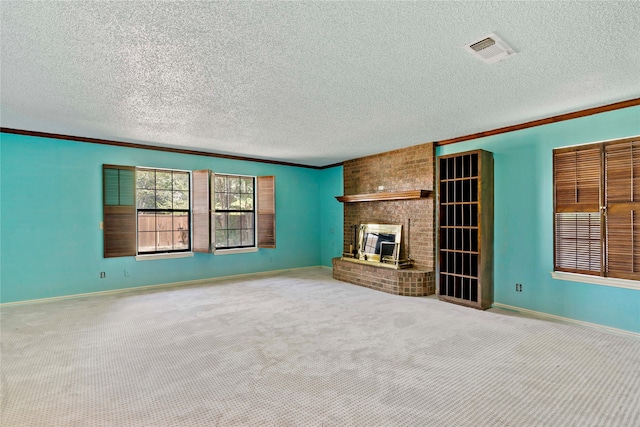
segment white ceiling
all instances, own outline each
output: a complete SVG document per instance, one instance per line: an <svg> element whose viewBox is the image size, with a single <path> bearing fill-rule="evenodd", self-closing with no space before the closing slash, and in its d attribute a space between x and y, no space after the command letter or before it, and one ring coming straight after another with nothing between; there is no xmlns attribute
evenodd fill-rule
<svg viewBox="0 0 640 427"><path fill-rule="evenodd" d="M321 166L398 148L465 135L640 97L640 1L420 2L51 2L1 1L1 123L3 127L180 148ZM519 54L489 66L468 54L462 46L493 32L512 45Z"/></svg>

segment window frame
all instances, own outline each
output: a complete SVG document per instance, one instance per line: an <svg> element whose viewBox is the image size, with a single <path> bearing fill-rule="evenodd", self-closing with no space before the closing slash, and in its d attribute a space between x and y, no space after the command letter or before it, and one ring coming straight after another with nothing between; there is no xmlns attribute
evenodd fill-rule
<svg viewBox="0 0 640 427"><path fill-rule="evenodd" d="M192 215L193 209L192 172L188 170L142 166L135 166L135 190L136 230L136 257L141 257L141 259L154 257L159 258L163 255L170 258L174 254L187 254L192 252L193 240L193 232ZM188 242L186 248L174 249L164 249L152 251L140 251L140 212L167 213L186 213L186 217L188 226L187 235ZM143 208L139 207L140 198L139 191L145 189L138 187L139 174L141 171L166 172L185 174L187 175L187 189L163 189L155 187L156 197L158 191L178 191L182 192L186 191L189 199L187 209L173 209ZM161 231L157 230L155 232L156 236ZM178 231L171 229L172 234ZM143 234L150 232L142 230ZM173 223L174 215L171 215Z"/></svg>
<svg viewBox="0 0 640 427"><path fill-rule="evenodd" d="M214 253L233 253L252 252L258 250L258 243L257 198L258 194L257 190L258 176L250 175L223 173L211 173L212 182L210 191L212 204L211 215L212 219L211 228L211 245ZM227 213L227 232L231 230L228 226L229 214L237 213L242 214L252 213L252 227L248 228L232 229L239 230L242 234L242 230L252 230L253 239L251 245L242 245L218 247L217 242L217 237L218 229L215 224L217 223L216 218L219 213ZM227 180L227 191L223 192L216 191L216 177L248 178L252 179L252 193L244 192L233 193L229 191L229 185ZM227 194L227 205L230 205L228 198L230 194L252 194L252 209L217 209L216 206L217 199L219 194ZM227 242L229 241L229 237L227 233Z"/></svg>
<svg viewBox="0 0 640 427"><path fill-rule="evenodd" d="M553 224L554 266L551 276L556 279L636 289L640 289L640 260L640 244L634 241L640 234L640 229L634 221L634 212L640 209L640 198L635 193L640 192L640 176L635 175L640 169L640 136L574 146L553 149ZM631 233L631 249L628 255L629 270L622 270L618 267L611 267L614 262L611 253L620 254L620 245L626 245L616 222L610 222L609 212L619 214L621 207L629 212L630 221L622 226L630 227L626 231ZM575 230L568 230L575 235L564 241L559 235L559 228L566 226L571 227L572 217L575 222ZM624 185L630 185L629 201L610 198L610 194L619 194ZM628 151L629 163L622 163L622 170L619 162L614 159L617 150ZM597 265L591 266L592 260L588 260L591 247L599 250ZM563 155L569 159L575 152L575 157L572 172L570 162L560 159ZM620 182L620 175L624 176L628 172L628 182ZM570 244L562 247L563 242L571 242L572 237L575 242L575 248ZM617 181L616 187L611 186L612 181ZM568 267L566 262L576 266Z"/></svg>

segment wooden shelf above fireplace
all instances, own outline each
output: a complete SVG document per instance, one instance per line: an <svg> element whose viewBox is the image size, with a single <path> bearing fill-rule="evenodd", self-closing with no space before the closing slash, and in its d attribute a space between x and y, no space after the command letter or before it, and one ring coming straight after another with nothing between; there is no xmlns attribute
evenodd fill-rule
<svg viewBox="0 0 640 427"><path fill-rule="evenodd" d="M431 192L430 190L407 190L409 191L384 192L365 194L361 194L340 196L336 196L336 198L339 202L348 203L378 201L382 201L405 200L425 198L428 197Z"/></svg>

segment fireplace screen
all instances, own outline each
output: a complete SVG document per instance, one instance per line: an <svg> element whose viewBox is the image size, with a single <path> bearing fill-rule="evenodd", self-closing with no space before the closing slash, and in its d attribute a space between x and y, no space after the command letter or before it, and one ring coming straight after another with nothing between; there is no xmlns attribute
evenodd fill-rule
<svg viewBox="0 0 640 427"><path fill-rule="evenodd" d="M392 224L370 224L368 223L359 225L358 242L358 259L376 262L396 262L399 257L402 225Z"/></svg>

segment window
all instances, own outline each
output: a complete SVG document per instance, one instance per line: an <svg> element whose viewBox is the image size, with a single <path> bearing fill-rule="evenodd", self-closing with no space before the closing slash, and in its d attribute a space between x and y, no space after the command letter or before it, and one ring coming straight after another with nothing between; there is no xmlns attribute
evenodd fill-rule
<svg viewBox="0 0 640 427"><path fill-rule="evenodd" d="M190 213L190 172L186 171L144 168L137 168L129 166L103 165L104 257L115 257L177 252L187 252L191 250Z"/></svg>
<svg viewBox="0 0 640 427"><path fill-rule="evenodd" d="M640 280L640 137L616 141L554 150L553 164L554 174L554 270L559 271L635 280Z"/></svg>
<svg viewBox="0 0 640 427"><path fill-rule="evenodd" d="M192 172L193 180L193 248L194 252L203 252L207 253L248 248L275 248L275 176L260 176L256 177L227 174L216 174L209 170L197 170Z"/></svg>
<svg viewBox="0 0 640 427"><path fill-rule="evenodd" d="M190 251L190 173L186 171L138 168L136 174L137 236L137 254L151 254L184 251Z"/></svg>
<svg viewBox="0 0 640 427"><path fill-rule="evenodd" d="M215 174L213 187L214 193L214 205L215 249L229 249L255 247L255 194L254 190L255 184L255 177L245 176Z"/></svg>
<svg viewBox="0 0 640 427"><path fill-rule="evenodd" d="M275 176L258 177L224 174L215 174L208 170L185 171L127 166L103 165L103 198L104 258L156 254L166 254L171 257L186 253L197 252L210 253L216 250L230 250L250 248L275 248Z"/></svg>

